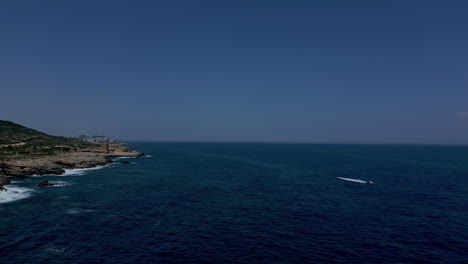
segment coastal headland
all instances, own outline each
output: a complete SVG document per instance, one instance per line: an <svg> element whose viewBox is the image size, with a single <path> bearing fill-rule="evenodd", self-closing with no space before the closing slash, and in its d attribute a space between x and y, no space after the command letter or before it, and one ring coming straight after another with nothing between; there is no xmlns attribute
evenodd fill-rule
<svg viewBox="0 0 468 264"><path fill-rule="evenodd" d="M105 165L113 162L111 158L124 157L140 157L145 154L135 152L124 143L93 143L85 142L77 138L69 138L53 136L27 128L9 121L0 121L0 190L4 190L3 186L9 184L11 177L27 177L35 175L60 175L64 173L66 169L85 168L90 168Z"/></svg>

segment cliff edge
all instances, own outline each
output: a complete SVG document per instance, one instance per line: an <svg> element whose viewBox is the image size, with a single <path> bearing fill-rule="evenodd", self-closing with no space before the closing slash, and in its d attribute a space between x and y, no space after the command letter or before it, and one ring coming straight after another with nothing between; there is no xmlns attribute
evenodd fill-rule
<svg viewBox="0 0 468 264"><path fill-rule="evenodd" d="M111 158L120 157L139 157L145 155L142 153L134 152L131 148L122 143L114 143L98 144L85 142L76 138L69 138L49 135L20 125L9 121L0 121L0 190L3 190L3 185L9 184L9 177L25 177L36 175L54 174L59 175L64 173L65 169L82 168L89 168L107 164L112 162Z"/></svg>

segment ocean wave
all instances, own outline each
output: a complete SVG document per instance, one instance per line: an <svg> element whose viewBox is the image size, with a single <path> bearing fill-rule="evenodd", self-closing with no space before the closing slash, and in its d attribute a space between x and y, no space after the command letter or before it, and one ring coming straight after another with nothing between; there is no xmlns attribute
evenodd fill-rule
<svg viewBox="0 0 468 264"><path fill-rule="evenodd" d="M103 168L107 166L108 165L102 165L104 166L99 166L91 168L87 168L71 169L67 169L64 171L66 172L61 175L54 175L57 176L75 176L84 175L87 171L98 170Z"/></svg>
<svg viewBox="0 0 468 264"><path fill-rule="evenodd" d="M0 203L7 203L27 198L31 196L33 191L33 189L26 188L13 185L6 185L5 187L6 191L0 191Z"/></svg>
<svg viewBox="0 0 468 264"><path fill-rule="evenodd" d="M133 159L137 157L122 156L121 157L117 157L112 160L128 159Z"/></svg>
<svg viewBox="0 0 468 264"><path fill-rule="evenodd" d="M47 187L62 187L71 185L72 183L64 181L50 181L48 182L53 184L53 186L44 186Z"/></svg>
<svg viewBox="0 0 468 264"><path fill-rule="evenodd" d="M337 177L337 178L342 180L354 182L364 184L373 184L373 182L371 181L366 181L358 179L347 178L341 177Z"/></svg>
<svg viewBox="0 0 468 264"><path fill-rule="evenodd" d="M154 156L151 155L147 154L143 157L150 158Z"/></svg>
<svg viewBox="0 0 468 264"><path fill-rule="evenodd" d="M67 210L66 209L65 214L77 214L84 213L93 212L96 210L90 209L76 208L72 208Z"/></svg>
<svg viewBox="0 0 468 264"><path fill-rule="evenodd" d="M35 177L54 176L74 176L83 175L87 172L86 171L102 169L103 168L108 166L110 165L100 165L102 166L98 166L89 168L84 168L68 169L64 169L65 172L62 174L40 174L42 175L35 174L31 175L31 177Z"/></svg>
<svg viewBox="0 0 468 264"><path fill-rule="evenodd" d="M66 248L65 247L61 247L51 246L46 248L43 250L50 252L58 254L64 253L66 250Z"/></svg>

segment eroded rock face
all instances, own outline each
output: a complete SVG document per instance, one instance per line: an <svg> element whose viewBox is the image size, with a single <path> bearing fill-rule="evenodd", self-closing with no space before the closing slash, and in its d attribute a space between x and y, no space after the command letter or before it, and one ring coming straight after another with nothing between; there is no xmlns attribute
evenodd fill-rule
<svg viewBox="0 0 468 264"><path fill-rule="evenodd" d="M145 155L144 153L134 152L130 152L114 151L115 152L108 153L107 156L108 157L141 157Z"/></svg>
<svg viewBox="0 0 468 264"><path fill-rule="evenodd" d="M3 188L4 185L7 185L11 183L11 181L6 177L0 175L0 191L3 191L7 189Z"/></svg>
<svg viewBox="0 0 468 264"><path fill-rule="evenodd" d="M73 168L75 167L75 163L71 162L59 161L54 162L58 165L59 165L65 168Z"/></svg>
<svg viewBox="0 0 468 264"><path fill-rule="evenodd" d="M40 166L42 167L35 168L31 168L31 172L32 170L33 174L42 175L48 174L59 175L63 174L66 171L60 167L56 167Z"/></svg>
<svg viewBox="0 0 468 264"><path fill-rule="evenodd" d="M103 152L102 148L82 149L75 152L66 152L55 155L21 159L12 159L0 162L0 175L16 177L25 177L35 175L45 175L47 174L60 175L64 173L64 169L81 168L88 168L105 165L114 162L110 159L114 157L140 157L145 154L141 153L133 152L131 148L119 145L120 144L113 144L111 150Z"/></svg>
<svg viewBox="0 0 468 264"><path fill-rule="evenodd" d="M57 166L20 166L9 164L2 164L2 172L6 175L14 177L25 177L35 175L43 175L47 174L60 175L64 173L65 172L61 167Z"/></svg>

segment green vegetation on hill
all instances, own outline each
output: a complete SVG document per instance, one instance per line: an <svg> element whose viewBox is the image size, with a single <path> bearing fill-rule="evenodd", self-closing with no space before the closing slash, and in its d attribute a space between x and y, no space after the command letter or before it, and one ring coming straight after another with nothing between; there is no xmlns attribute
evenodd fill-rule
<svg viewBox="0 0 468 264"><path fill-rule="evenodd" d="M44 133L31 129L9 121L4 121L0 120L0 144L13 144L22 142L35 138L40 138L44 139L53 137Z"/></svg>
<svg viewBox="0 0 468 264"><path fill-rule="evenodd" d="M47 135L47 134L28 128L10 121L4 121L0 120L0 160L3 160L13 158L24 158L42 155L51 155L57 152L52 146L63 145L75 148L85 148L93 146L95 144L84 142L78 139Z"/></svg>

